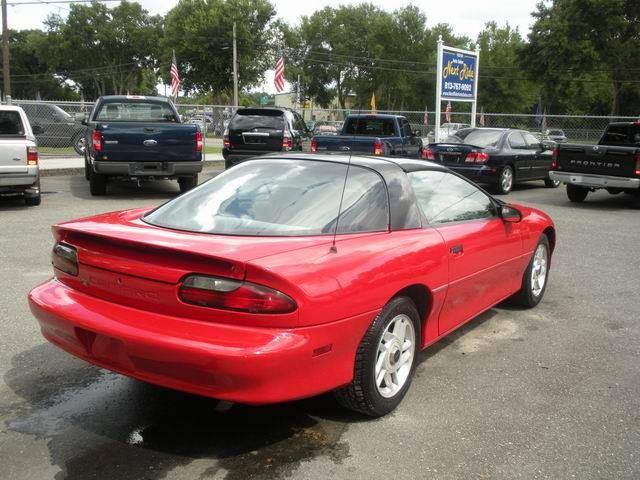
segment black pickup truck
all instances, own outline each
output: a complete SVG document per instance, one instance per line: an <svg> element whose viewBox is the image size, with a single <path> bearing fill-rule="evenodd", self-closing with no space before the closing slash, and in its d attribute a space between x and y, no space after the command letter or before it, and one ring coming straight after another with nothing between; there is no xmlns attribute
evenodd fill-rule
<svg viewBox="0 0 640 480"><path fill-rule="evenodd" d="M412 131L408 120L403 116L383 114L359 114L347 116L340 134L331 136L321 135L313 137L311 145L311 152L347 151L357 154L412 157L419 158L422 145L419 131Z"/></svg>
<svg viewBox="0 0 640 480"><path fill-rule="evenodd" d="M163 179L177 179L182 193L196 186L198 182L198 173L202 171L202 134L199 125L183 123L172 102L164 97L124 96L104 96L99 98L88 118L82 121L87 127L85 158L85 175L90 183L90 191L92 195L106 195L107 181L114 178L132 179L136 181Z"/></svg>
<svg viewBox="0 0 640 480"><path fill-rule="evenodd" d="M573 202L583 202L590 191L598 189L605 189L612 194L616 194L624 192L635 195L640 199L640 121L633 122L617 122L609 124L597 145L558 144L555 170L549 173L551 178L566 183L568 199Z"/></svg>

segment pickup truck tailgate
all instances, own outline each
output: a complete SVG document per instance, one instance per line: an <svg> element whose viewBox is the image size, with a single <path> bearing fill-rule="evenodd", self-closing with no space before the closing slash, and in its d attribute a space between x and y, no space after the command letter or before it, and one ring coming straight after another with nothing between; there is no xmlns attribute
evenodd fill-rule
<svg viewBox="0 0 640 480"><path fill-rule="evenodd" d="M599 145L591 146L566 144L568 145L558 145L558 170L563 171L590 174L595 174L624 177L635 177L636 163L636 156L640 150L626 147L607 146Z"/></svg>
<svg viewBox="0 0 640 480"><path fill-rule="evenodd" d="M24 138L20 139L11 139L3 138L0 144L0 172L7 173L21 173L27 171L27 154L26 141Z"/></svg>
<svg viewBox="0 0 640 480"><path fill-rule="evenodd" d="M98 124L96 129L101 132L103 137L101 156L101 160L120 161L124 162L131 161L173 162L180 161L195 161L200 160L196 151L196 140L197 126L189 124L143 124L132 122L114 122Z"/></svg>

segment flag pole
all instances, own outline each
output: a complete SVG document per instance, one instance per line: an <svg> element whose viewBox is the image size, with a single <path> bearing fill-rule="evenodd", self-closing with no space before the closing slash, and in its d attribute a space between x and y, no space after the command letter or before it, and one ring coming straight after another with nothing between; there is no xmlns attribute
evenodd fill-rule
<svg viewBox="0 0 640 480"><path fill-rule="evenodd" d="M238 80L237 57L237 46L236 25L236 21L233 24L233 69L234 91L234 106L237 110L239 101L238 98Z"/></svg>

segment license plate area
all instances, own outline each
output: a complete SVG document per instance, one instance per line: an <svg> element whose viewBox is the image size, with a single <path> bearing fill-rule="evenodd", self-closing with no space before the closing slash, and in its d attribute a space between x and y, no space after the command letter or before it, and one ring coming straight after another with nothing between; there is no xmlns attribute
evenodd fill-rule
<svg viewBox="0 0 640 480"><path fill-rule="evenodd" d="M161 162L143 162L139 163L135 163L133 167L133 174L150 174L155 173L162 172L166 171L166 166Z"/></svg>
<svg viewBox="0 0 640 480"><path fill-rule="evenodd" d="M443 163L460 163L460 160L461 156L459 152L441 152L439 155L439 160Z"/></svg>

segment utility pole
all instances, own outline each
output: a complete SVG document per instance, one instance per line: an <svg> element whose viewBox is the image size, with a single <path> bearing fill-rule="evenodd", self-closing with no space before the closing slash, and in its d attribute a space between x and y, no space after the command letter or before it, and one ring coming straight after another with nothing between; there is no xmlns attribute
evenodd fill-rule
<svg viewBox="0 0 640 480"><path fill-rule="evenodd" d="M234 105L236 109L238 106L238 78L237 55L237 49L236 26L236 22L234 22L233 27L233 69L234 91Z"/></svg>
<svg viewBox="0 0 640 480"><path fill-rule="evenodd" d="M2 16L2 24L3 62L3 67L4 97L6 102L10 104L11 100L10 66L9 47L9 37L7 17L7 0L1 0Z"/></svg>

